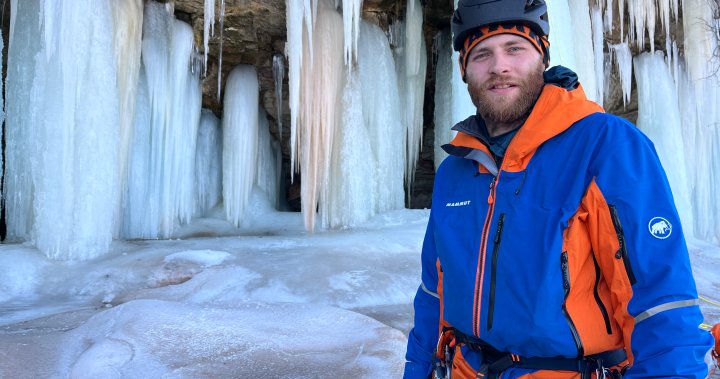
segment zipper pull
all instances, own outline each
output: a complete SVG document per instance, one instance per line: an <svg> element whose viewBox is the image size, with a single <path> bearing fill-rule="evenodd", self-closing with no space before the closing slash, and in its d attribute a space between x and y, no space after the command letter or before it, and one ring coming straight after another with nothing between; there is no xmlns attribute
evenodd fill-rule
<svg viewBox="0 0 720 379"><path fill-rule="evenodd" d="M495 197L495 187L497 179L497 176L493 176L489 187L488 204L492 205L493 203L494 205Z"/></svg>

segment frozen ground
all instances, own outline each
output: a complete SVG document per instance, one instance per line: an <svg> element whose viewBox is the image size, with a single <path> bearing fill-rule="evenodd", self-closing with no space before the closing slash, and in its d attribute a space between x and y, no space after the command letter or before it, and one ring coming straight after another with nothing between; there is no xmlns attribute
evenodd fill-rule
<svg viewBox="0 0 720 379"><path fill-rule="evenodd" d="M265 378L397 378L401 376L407 332L411 325L413 297L419 281L419 253L429 211L402 210L379 216L353 230L305 233L300 214L276 213L271 217L250 217L247 226L239 230L218 219L200 219L176 233L176 239L161 241L117 241L108 255L91 261L70 263L45 260L35 249L20 245L1 245L0 253L0 378L219 378L242 377ZM692 241L691 253L708 325L720 321L720 288L720 248Z"/></svg>

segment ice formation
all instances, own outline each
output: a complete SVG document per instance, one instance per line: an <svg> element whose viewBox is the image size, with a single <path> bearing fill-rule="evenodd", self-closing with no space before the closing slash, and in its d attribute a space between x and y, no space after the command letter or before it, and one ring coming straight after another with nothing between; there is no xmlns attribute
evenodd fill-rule
<svg viewBox="0 0 720 379"><path fill-rule="evenodd" d="M267 199L267 203L273 206L277 209L279 201L280 188L279 173L280 162L277 160L281 158L278 153L280 148L278 142L271 137L270 132L267 112L257 103L258 111L257 154L257 163L255 169L256 172L254 182L255 186L261 190Z"/></svg>
<svg viewBox="0 0 720 379"><path fill-rule="evenodd" d="M298 134L298 121L301 111L300 101L301 87L301 73L304 65L312 65L313 57L313 37L314 25L313 16L316 12L317 0L313 1L311 6L310 0L286 0L287 39L286 50L289 69L288 77L289 85L289 107L291 111L291 127L290 144L291 152L290 156L292 173L299 171L300 163L298 158L300 154L298 150L299 145ZM308 50L308 54L304 56L304 50Z"/></svg>
<svg viewBox="0 0 720 379"><path fill-rule="evenodd" d="M158 238L171 236L176 227L217 202L218 173L201 185L200 171L218 152L196 144L196 138L209 138L197 129L200 122L200 73L190 63L194 53L192 29L172 17L173 2L162 4L132 0L113 2L108 0L63 2L11 0L6 93L6 164L4 196L9 239L31 242L52 258L86 259L100 254L118 231L122 238ZM326 227L352 226L375 213L402 207L403 171L409 193L422 138L424 85L427 55L422 34L422 8L418 0L408 1L404 22L390 23L390 46L378 28L360 21L362 1L344 0L342 18L328 0L287 0L291 168L302 168L302 199L306 228L313 230L318 207ZM642 54L636 60L639 101L639 126L651 136L666 167L688 233L709 241L720 242L720 199L720 131L720 99L713 55L717 50L715 4L702 0L676 0L604 0L588 4L560 0L550 2L552 64L563 64L577 71L587 95L600 103L609 71L604 58L607 52L619 71L624 103L629 102L633 75L633 50L665 50L664 55ZM279 150L265 129L267 118L261 112L253 117L258 134L258 156L223 168L229 176L254 173L254 178L232 180L246 189L223 188L231 196L228 215L236 225L242 220L242 199L259 192L277 207ZM437 57L436 88L436 165L444 158L438 146L452 139L451 125L475 113L458 72L457 53L451 53L449 36L439 36L432 53ZM282 136L282 56L273 61L278 113L278 136ZM620 19L621 41L604 49L603 29L612 31L613 15ZM213 24L215 1L205 0L206 18L203 33L205 49ZM256 113L257 102L232 110L229 119ZM683 41L672 41L679 13L683 13ZM225 3L220 1L221 48ZM665 46L654 46L655 35L665 35ZM225 102L251 96L247 93L226 97ZM630 29L622 25L627 10ZM668 163L670 154L683 156ZM392 44L395 61L388 60ZM223 78L219 67L218 92ZM81 17L91 11L95 18Z"/></svg>
<svg viewBox="0 0 720 379"><path fill-rule="evenodd" d="M548 14L553 16L549 18L550 35L549 33L550 51L550 66L561 65L569 68L575 70L577 66L575 60L574 40L573 26L580 23L572 23L570 9L568 4L568 0L547 1ZM579 80L584 81L582 76ZM586 49L585 54L588 54Z"/></svg>
<svg viewBox="0 0 720 379"><path fill-rule="evenodd" d="M229 74L225 89L223 124L223 196L226 218L235 225L239 226L246 208L255 179L258 143L258 120L259 86L256 69L248 65L238 65Z"/></svg>
<svg viewBox="0 0 720 379"><path fill-rule="evenodd" d="M220 32L219 55L218 61L217 84L217 100L221 100L222 78L223 49L224 37L224 28L225 6L225 0L220 0L221 3L220 8Z"/></svg>
<svg viewBox="0 0 720 379"><path fill-rule="evenodd" d="M215 32L214 30L215 26L215 6L216 0L205 0L204 5L204 18L203 41L203 53L204 57L203 62L203 76L207 75L207 58L209 50L209 40L210 36L214 36Z"/></svg>
<svg viewBox="0 0 720 379"><path fill-rule="evenodd" d="M632 53L627 42L623 42L618 44L610 44L609 47L610 53L615 63L619 73L620 81L623 94L623 105L626 105L630 100L632 85Z"/></svg>
<svg viewBox="0 0 720 379"><path fill-rule="evenodd" d="M219 119L209 110L203 109L201 115L198 131L195 160L196 196L196 214L200 216L206 215L209 210L220 202L222 198L222 132Z"/></svg>
<svg viewBox="0 0 720 379"><path fill-rule="evenodd" d="M113 49L113 21L110 1L41 2L37 1L13 2L13 37L8 58L6 146L6 195L8 234L10 238L29 240L48 257L58 259L82 259L96 256L105 252L112 238L118 199L118 151L119 111L115 57ZM91 13L94 17L82 17Z"/></svg>
<svg viewBox="0 0 720 379"><path fill-rule="evenodd" d="M344 89L342 121L337 129L333 144L329 182L329 196L327 204L320 207L323 225L330 227L351 227L377 213L403 208L403 154L402 145L404 131L399 112L400 107L394 61L387 38L378 26L361 21L357 69L350 72Z"/></svg>
<svg viewBox="0 0 720 379"><path fill-rule="evenodd" d="M3 88L4 81L0 79L0 124L4 124L5 117L4 104L4 100L5 94ZM4 61L3 60L2 52L4 49L4 45L2 32L0 29L0 62ZM4 163L3 162L2 154L0 157L0 167L3 167ZM2 196L0 193L0 199Z"/></svg>
<svg viewBox="0 0 720 379"><path fill-rule="evenodd" d="M143 15L143 0L128 0L114 3L112 9L114 28L113 27L115 57L117 68L117 85L118 89L120 125L119 166L119 189L126 188L127 167L133 131L138 80L141 63L141 46ZM122 209L118 208L116 217L120 216ZM122 198L117 204L122 205ZM119 233L113 233L117 237Z"/></svg>
<svg viewBox="0 0 720 379"><path fill-rule="evenodd" d="M283 108L283 91L282 91L285 72L285 68L284 57L280 54L275 54L273 57L273 74L275 89L276 113L276 119L278 135L277 138L280 144L282 140L282 130Z"/></svg>
<svg viewBox="0 0 720 379"><path fill-rule="evenodd" d="M637 85L639 103L637 125L653 142L669 179L676 206L680 214L680 218L686 236L692 236L692 209L690 201L690 192L687 179L680 110L674 82L663 53L659 52L646 52L634 58L635 74Z"/></svg>
<svg viewBox="0 0 720 379"><path fill-rule="evenodd" d="M349 70L352 69L353 65L357 58L357 47L360 30L360 25L362 6L363 0L343 0L342 12L343 18L345 63Z"/></svg>
<svg viewBox="0 0 720 379"><path fill-rule="evenodd" d="M419 0L410 0L406 8L405 21L395 29L400 32L400 40L402 44L395 49L395 58L400 98L404 100L400 107L406 129L405 146L405 184L408 198L411 197L416 165L421 148L423 125L423 112L425 80L427 65L427 50L422 31L423 14Z"/></svg>
<svg viewBox="0 0 720 379"><path fill-rule="evenodd" d="M592 28L592 40L594 60L594 67L596 91L595 92L594 98L597 103L602 106L604 101L605 75L605 59L604 46L603 23L601 11L596 5L590 9L590 16Z"/></svg>
<svg viewBox="0 0 720 379"><path fill-rule="evenodd" d="M161 3L149 2L146 6L143 28L142 57L144 75L149 104L137 106L146 107L148 124L137 124L135 132L145 136L144 140L134 139L134 154L138 154L148 161L131 156L131 161L143 167L129 168L135 172L131 175L136 182L128 183L128 199L141 199L139 203L126 204L126 213L146 212L146 228L138 229L136 225L127 225L133 221L125 219L122 231L127 232L132 231L140 234L122 235L126 238L167 238L178 224L188 222L194 213L195 195L195 157L197 130L200 118L201 92L198 72L193 74L190 69L190 62L193 51L193 35L190 26L176 19ZM137 176L139 172L144 172L146 176ZM138 191L146 195L136 194L131 191ZM137 215L130 218L137 220Z"/></svg>
<svg viewBox="0 0 720 379"><path fill-rule="evenodd" d="M300 164L302 182L301 187L302 209L306 228L314 231L317 206L328 196L328 179L335 126L340 122L342 111L341 105L344 82L344 66L342 54L337 53L343 51L342 28L342 18L327 0L321 0L318 5L316 17L310 24L314 24L313 31L305 34L309 39L301 38L302 59L299 83L295 83L294 71L291 65L296 56L290 55L291 107L293 103L293 87L298 85L297 109L293 111L293 120L297 118L295 126L291 126L291 134L292 160ZM289 49L297 54L296 47L289 41ZM304 21L309 18L306 7Z"/></svg>
<svg viewBox="0 0 720 379"><path fill-rule="evenodd" d="M442 161L447 155L441 147L442 145L450 142L453 136L451 128L453 124L453 108L452 106L454 98L453 85L455 84L453 80L453 67L457 62L452 60L452 35L447 31L441 31L436 39L437 47L433 48L437 50L437 58L435 76L435 103L434 122L435 126L434 145L434 163L436 170ZM471 116L473 113L469 113L465 116Z"/></svg>

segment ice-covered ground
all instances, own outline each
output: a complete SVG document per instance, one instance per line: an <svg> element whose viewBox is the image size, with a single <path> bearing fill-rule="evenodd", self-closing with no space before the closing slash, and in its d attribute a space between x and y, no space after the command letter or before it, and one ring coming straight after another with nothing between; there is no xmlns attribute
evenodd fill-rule
<svg viewBox="0 0 720 379"><path fill-rule="evenodd" d="M115 241L109 254L90 261L69 263L48 260L34 249L20 245L0 245L0 378L221 378L240 377L269 378L399 378L402 371L407 332L412 324L412 300L418 284L420 248L428 214L427 210L401 210L377 216L356 229L307 234L300 213L275 213L271 216L251 215L239 230L219 219L202 218L178 231L174 239L158 241ZM720 322L720 297L720 248L692 241L691 252L707 323Z"/></svg>

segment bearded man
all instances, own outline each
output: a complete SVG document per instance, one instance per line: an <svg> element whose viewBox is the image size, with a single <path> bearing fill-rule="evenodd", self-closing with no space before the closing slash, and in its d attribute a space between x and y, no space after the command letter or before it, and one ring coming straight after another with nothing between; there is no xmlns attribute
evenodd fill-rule
<svg viewBox="0 0 720 379"><path fill-rule="evenodd" d="M708 369L703 360L712 342L710 334L698 328L703 321L683 233L668 182L651 141L629 122L605 113L601 107L587 99L575 73L560 66L549 69L548 16L544 0L460 0L452 21L454 48L459 51L461 72L478 113L454 126L458 136L443 148L449 155L436 172L432 209L422 250L422 280L415 299L415 325L408 338L405 378L483 378L705 378Z"/></svg>

